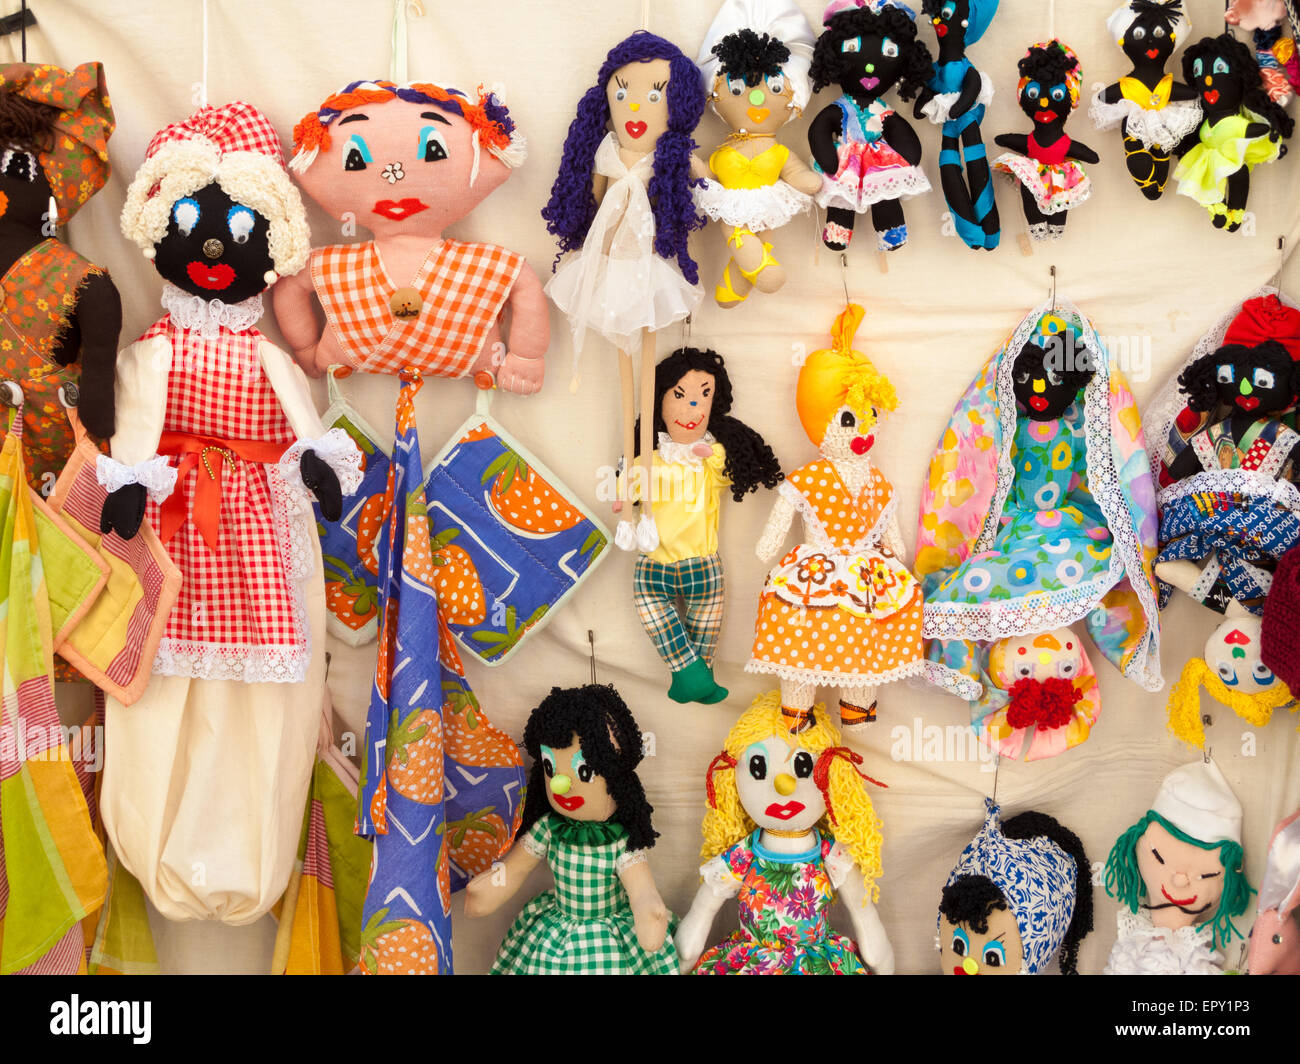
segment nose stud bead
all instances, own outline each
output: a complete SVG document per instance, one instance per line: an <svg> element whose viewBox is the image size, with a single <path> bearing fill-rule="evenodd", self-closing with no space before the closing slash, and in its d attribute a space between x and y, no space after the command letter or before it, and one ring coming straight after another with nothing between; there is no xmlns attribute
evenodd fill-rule
<svg viewBox="0 0 1300 1064"><path fill-rule="evenodd" d="M786 773L779 773L775 778L774 783L774 787L779 794L783 797L789 796L796 789L797 783L793 776Z"/></svg>
<svg viewBox="0 0 1300 1064"><path fill-rule="evenodd" d="M216 259L220 257L224 251L224 247L221 241L216 238L205 239L202 249L205 256L211 259Z"/></svg>
<svg viewBox="0 0 1300 1064"><path fill-rule="evenodd" d="M551 789L553 794L564 795L571 789L571 778L565 775L561 774L553 777L551 781Z"/></svg>

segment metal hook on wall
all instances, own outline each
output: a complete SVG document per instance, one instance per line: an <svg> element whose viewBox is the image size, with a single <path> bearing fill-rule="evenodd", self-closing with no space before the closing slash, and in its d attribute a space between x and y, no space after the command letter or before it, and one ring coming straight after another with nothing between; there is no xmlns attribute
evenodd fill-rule
<svg viewBox="0 0 1300 1064"><path fill-rule="evenodd" d="M1056 311L1058 306L1057 297L1057 268L1055 264L1050 266L1051 285L1051 305L1052 313Z"/></svg>
<svg viewBox="0 0 1300 1064"><path fill-rule="evenodd" d="M1277 248L1279 254L1278 261L1278 267L1272 279L1272 286L1280 291L1281 287L1281 276L1287 259L1286 248L1286 235L1281 235L1278 237Z"/></svg>
<svg viewBox="0 0 1300 1064"><path fill-rule="evenodd" d="M597 682L596 662L593 630L588 629L587 633L589 644L591 682L594 686Z"/></svg>
<svg viewBox="0 0 1300 1064"><path fill-rule="evenodd" d="M846 307L851 301L847 284L847 273L848 265L846 252L841 252L839 256L841 267L841 278Z"/></svg>

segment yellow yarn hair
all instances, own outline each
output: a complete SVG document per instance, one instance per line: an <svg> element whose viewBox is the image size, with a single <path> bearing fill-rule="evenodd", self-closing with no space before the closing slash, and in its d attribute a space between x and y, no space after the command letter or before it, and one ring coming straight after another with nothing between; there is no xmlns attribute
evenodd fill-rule
<svg viewBox="0 0 1300 1064"><path fill-rule="evenodd" d="M1199 690L1202 686L1217 700L1233 709L1236 714L1254 727L1263 727L1269 723L1274 709L1288 706L1294 714L1300 708L1286 684L1280 683L1274 688L1252 695L1229 689L1202 658L1194 658L1188 662L1171 693L1168 704L1168 728L1181 740L1196 748L1203 748L1206 739L1201 715Z"/></svg>
<svg viewBox="0 0 1300 1064"><path fill-rule="evenodd" d="M800 370L796 393L797 412L805 432L815 445L820 446L830 421L836 411L846 405L859 414L871 408L881 411L895 411L898 405L897 393L889 379L879 372L866 356L852 347L854 338L865 313L861 305L849 304L832 325L832 348L815 351L808 356Z"/></svg>
<svg viewBox="0 0 1300 1064"><path fill-rule="evenodd" d="M832 826L827 814L817 824L823 835L841 843L848 851L862 873L865 887L872 900L878 900L879 890L874 881L882 874L880 825L867 789L868 785L850 762L836 757L830 769L828 791L837 822ZM814 724L797 735L789 735L781 709L780 691L774 691L757 697L728 733L723 750L738 762L749 745L777 736L816 757L829 748L841 746L841 737L821 703L813 707ZM702 826L704 841L700 854L707 862L755 830L756 825L741 806L735 781L735 768L721 766L712 774L716 805L707 808Z"/></svg>

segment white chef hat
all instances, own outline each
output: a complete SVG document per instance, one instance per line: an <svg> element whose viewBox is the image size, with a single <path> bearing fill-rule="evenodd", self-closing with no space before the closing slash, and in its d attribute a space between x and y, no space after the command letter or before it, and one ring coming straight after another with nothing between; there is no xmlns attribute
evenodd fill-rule
<svg viewBox="0 0 1300 1064"><path fill-rule="evenodd" d="M794 105L801 110L807 106L812 94L810 70L816 38L806 17L792 0L724 0L702 43L696 62L701 71L706 91L711 90L720 65L718 58L712 54L713 47L726 36L745 28L780 40L789 48L791 55L783 69L790 86Z"/></svg>
<svg viewBox="0 0 1300 1064"><path fill-rule="evenodd" d="M1207 843L1216 843L1227 839L1241 845L1242 807L1217 765L1212 761L1199 760L1172 771L1163 781L1151 809L1191 838Z"/></svg>

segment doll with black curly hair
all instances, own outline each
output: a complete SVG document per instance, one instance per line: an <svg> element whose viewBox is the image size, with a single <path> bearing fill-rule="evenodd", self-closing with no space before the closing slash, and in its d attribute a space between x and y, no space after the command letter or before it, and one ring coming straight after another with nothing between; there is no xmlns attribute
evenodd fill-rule
<svg viewBox="0 0 1300 1064"><path fill-rule="evenodd" d="M1035 811L1025 811L1002 823L999 807L987 798L985 825L963 851L944 888L938 912L938 940L941 973L957 975L1042 974L1058 956L1061 974L1077 975L1078 952L1082 940L1093 928L1093 894L1090 864L1079 837L1052 817Z"/></svg>
<svg viewBox="0 0 1300 1064"><path fill-rule="evenodd" d="M931 76L932 59L925 45L918 40L913 11L897 0L832 0L823 17L825 29L817 40L811 71L814 91L836 83L843 94L814 118L807 133L816 171L823 173L823 186L814 199L828 211L822 241L833 251L845 251L852 237L856 215L870 211L881 253L904 246L908 233L901 199L928 192L932 186L920 167L922 144L910 124L883 100L885 93L895 86L901 99L912 100Z"/></svg>
<svg viewBox="0 0 1300 1064"><path fill-rule="evenodd" d="M738 502L761 487L774 488L783 480L780 466L769 445L758 432L731 415L733 388L724 360L714 351L682 347L658 363L655 375L655 428L658 445L653 457L652 512L661 534L657 549L638 555L634 580L634 599L640 621L673 675L668 697L677 702L718 703L729 695L714 679L712 664L721 628L725 598L724 573L717 540L721 503L726 491Z"/></svg>
<svg viewBox="0 0 1300 1064"><path fill-rule="evenodd" d="M1063 234L1068 211L1082 204L1091 195L1091 182L1079 162L1096 163L1100 159L1092 149L1065 133L1065 122L1080 100L1082 74L1077 55L1060 40L1032 45L1019 62L1018 100L1022 111L1034 121L1034 130L1028 134L1003 134L995 137L995 143L1009 150L994 161L994 169L1010 176L1021 188L1021 198L1030 236L1036 240L1056 240Z"/></svg>
<svg viewBox="0 0 1300 1064"><path fill-rule="evenodd" d="M635 769L644 756L642 734L626 703L612 686L592 684L570 689L555 687L528 717L522 744L533 759L518 841L500 865L477 876L467 886L466 914L472 918L493 913L516 893L536 864L545 859L553 872L556 887L532 899L511 925L491 970L492 974L678 974L677 959L671 935L676 923L657 891L647 860L657 835L651 823L652 810Z"/></svg>
<svg viewBox="0 0 1300 1064"><path fill-rule="evenodd" d="M696 60L713 110L731 132L708 158L709 178L694 190L696 204L707 216L725 226L728 261L715 288L715 301L723 309L740 305L753 290L770 294L783 286L787 276L764 234L779 228L812 207L811 195L821 188L821 177L775 138L778 130L801 115L812 94L809 72L814 36L805 16L791 0L726 0L705 37Z"/></svg>
<svg viewBox="0 0 1300 1064"><path fill-rule="evenodd" d="M1287 150L1282 142L1294 133L1294 121L1268 94L1253 50L1227 33L1211 38L1205 38L1189 48L1183 58L1183 77L1199 92L1203 117L1195 145L1187 148L1174 174L1180 194L1193 199L1208 210L1213 225L1233 233L1242 226L1249 194L1251 172L1257 165L1279 159Z"/></svg>

